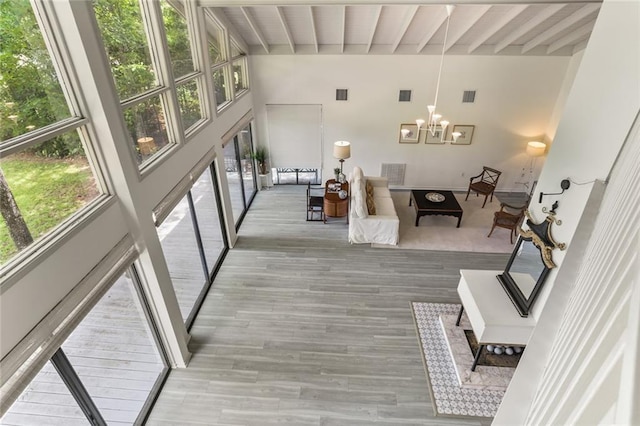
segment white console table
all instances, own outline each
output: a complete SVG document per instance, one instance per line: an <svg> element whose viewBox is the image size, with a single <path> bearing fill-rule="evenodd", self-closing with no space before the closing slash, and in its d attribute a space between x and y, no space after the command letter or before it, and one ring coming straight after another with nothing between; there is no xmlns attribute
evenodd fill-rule
<svg viewBox="0 0 640 426"><path fill-rule="evenodd" d="M461 278L457 290L462 303L458 322L464 309L466 312L479 345L471 370L474 371L479 359L480 354L487 344L526 346L537 321L531 317L521 317L503 287L497 280L496 276L504 271L460 270Z"/></svg>

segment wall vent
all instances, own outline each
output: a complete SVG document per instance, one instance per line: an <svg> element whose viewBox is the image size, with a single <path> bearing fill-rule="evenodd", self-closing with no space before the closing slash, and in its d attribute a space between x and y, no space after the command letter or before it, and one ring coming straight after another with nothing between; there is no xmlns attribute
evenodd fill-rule
<svg viewBox="0 0 640 426"><path fill-rule="evenodd" d="M463 94L463 98L462 102L465 103L474 103L475 99L476 91L474 90L465 90Z"/></svg>
<svg viewBox="0 0 640 426"><path fill-rule="evenodd" d="M404 185L405 173L406 168L406 164L402 163L381 163L381 177L387 177L389 185Z"/></svg>
<svg viewBox="0 0 640 426"><path fill-rule="evenodd" d="M400 90L399 93L399 102L410 102L411 100L411 90Z"/></svg>
<svg viewBox="0 0 640 426"><path fill-rule="evenodd" d="M336 100L339 101L346 101L348 98L348 89L336 89Z"/></svg>

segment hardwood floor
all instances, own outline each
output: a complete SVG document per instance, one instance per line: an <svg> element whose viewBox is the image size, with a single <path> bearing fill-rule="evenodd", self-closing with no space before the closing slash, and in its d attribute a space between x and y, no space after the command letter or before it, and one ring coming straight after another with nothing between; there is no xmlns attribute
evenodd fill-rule
<svg viewBox="0 0 640 426"><path fill-rule="evenodd" d="M188 368L172 371L149 417L148 424L269 425L291 424L296 425L466 425L489 424L489 420L434 417L410 306L410 301L459 302L456 290L460 269L502 269L509 255L493 254L374 249L366 245L350 245L347 241L347 225L343 222L305 222L305 186L277 186L258 194L242 225L237 245L229 252L193 325L190 346L193 356Z"/></svg>

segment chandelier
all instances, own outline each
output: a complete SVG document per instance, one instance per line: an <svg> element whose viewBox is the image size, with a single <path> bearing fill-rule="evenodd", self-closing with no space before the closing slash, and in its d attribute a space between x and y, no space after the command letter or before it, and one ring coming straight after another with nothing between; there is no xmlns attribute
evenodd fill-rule
<svg viewBox="0 0 640 426"><path fill-rule="evenodd" d="M445 120L441 114L437 112L437 103L440 83L446 47L451 14L456 6L452 5L446 5L447 19L444 40L442 47L442 51L434 101L433 105L428 105L427 109L428 109L429 116L427 122L423 119L417 119L416 122L419 131L426 122L426 130L430 133L432 137L436 137L439 130L438 125L441 129L440 138L441 143L450 142L455 143L457 139L461 136L461 132L452 132L452 140L445 140L446 129L449 124L449 121Z"/></svg>

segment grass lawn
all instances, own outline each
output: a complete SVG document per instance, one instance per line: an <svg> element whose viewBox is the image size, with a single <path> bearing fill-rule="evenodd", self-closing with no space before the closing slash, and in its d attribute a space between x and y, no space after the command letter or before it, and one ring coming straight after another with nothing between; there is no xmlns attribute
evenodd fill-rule
<svg viewBox="0 0 640 426"><path fill-rule="evenodd" d="M20 154L0 159L0 165L18 206L34 240L43 235L96 197L98 193L92 173L85 158L79 157L60 159L42 158L25 154ZM0 220L0 264L4 264L11 257L18 252L11 238L4 220Z"/></svg>

